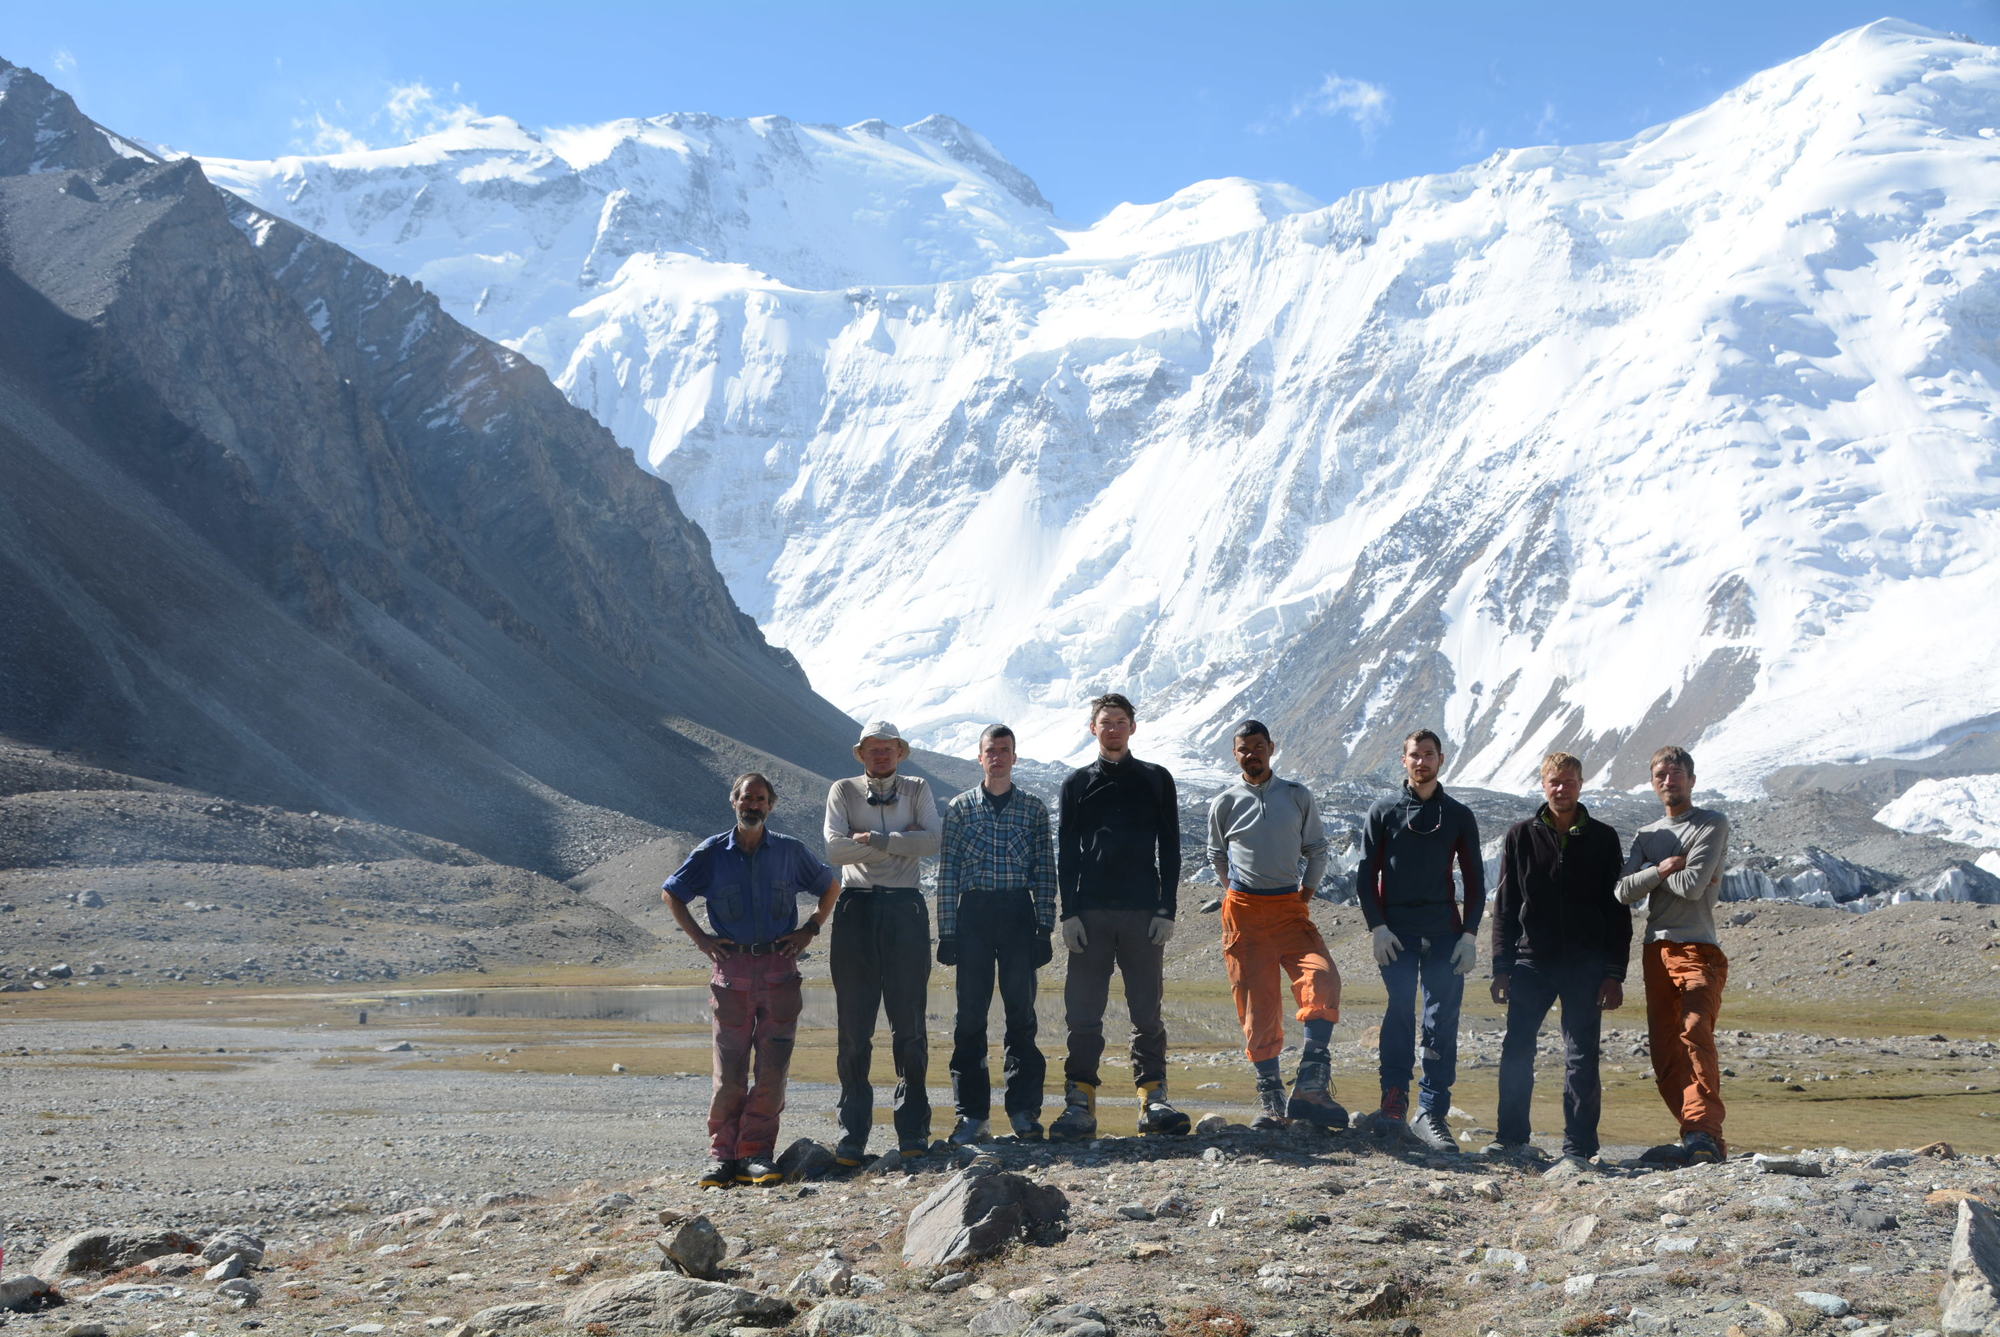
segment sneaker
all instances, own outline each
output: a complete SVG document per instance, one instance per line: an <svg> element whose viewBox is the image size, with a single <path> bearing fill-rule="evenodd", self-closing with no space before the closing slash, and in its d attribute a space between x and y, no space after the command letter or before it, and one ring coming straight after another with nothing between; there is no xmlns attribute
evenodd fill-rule
<svg viewBox="0 0 2000 1337"><path fill-rule="evenodd" d="M1048 1136L1051 1141L1084 1141L1095 1137L1097 1129L1095 1113L1096 1086L1074 1081L1065 1084L1065 1107L1049 1127Z"/></svg>
<svg viewBox="0 0 2000 1337"><path fill-rule="evenodd" d="M857 1168L864 1164L867 1158L865 1136L858 1138L849 1136L842 1138L833 1151L833 1156L836 1163L844 1168Z"/></svg>
<svg viewBox="0 0 2000 1337"><path fill-rule="evenodd" d="M1409 1129L1419 1142L1434 1151L1442 1153L1456 1153L1459 1149L1442 1111L1419 1111L1408 1122Z"/></svg>
<svg viewBox="0 0 2000 1337"><path fill-rule="evenodd" d="M728 1189L736 1183L743 1164L741 1160L729 1159L714 1162L704 1172L697 1183L700 1189Z"/></svg>
<svg viewBox="0 0 2000 1337"><path fill-rule="evenodd" d="M1026 1142L1038 1142L1044 1140L1045 1133L1037 1113L1021 1111L1009 1114L1010 1124L1013 1134L1018 1140Z"/></svg>
<svg viewBox="0 0 2000 1337"><path fill-rule="evenodd" d="M1686 1164L1712 1164L1721 1162L1727 1158L1717 1139L1707 1132L1698 1130L1685 1133L1681 1142L1686 1154Z"/></svg>
<svg viewBox="0 0 2000 1337"><path fill-rule="evenodd" d="M1481 1155L1494 1158L1507 1158L1514 1159L1523 1158L1531 1154L1533 1150L1532 1144L1525 1141L1506 1141L1497 1139L1483 1146Z"/></svg>
<svg viewBox="0 0 2000 1337"><path fill-rule="evenodd" d="M1323 1051L1308 1050L1302 1057L1285 1111L1288 1118L1305 1121L1325 1130L1345 1129L1349 1123L1349 1112L1333 1098L1330 1059Z"/></svg>
<svg viewBox="0 0 2000 1337"><path fill-rule="evenodd" d="M1261 1113L1253 1120L1252 1128L1263 1131L1274 1131L1286 1128L1291 1121L1287 1116L1287 1102L1285 1089L1281 1078L1274 1076L1269 1078L1259 1078L1256 1084L1256 1096Z"/></svg>
<svg viewBox="0 0 2000 1337"><path fill-rule="evenodd" d="M1142 1085L1139 1089L1140 1110L1137 1125L1138 1133L1147 1136L1178 1136L1188 1134L1193 1126L1189 1116L1173 1107L1169 1101L1165 1081Z"/></svg>
<svg viewBox="0 0 2000 1337"><path fill-rule="evenodd" d="M775 1164L766 1158L751 1157L737 1162L734 1176L736 1184L760 1187L769 1187L782 1182L783 1176Z"/></svg>
<svg viewBox="0 0 2000 1337"><path fill-rule="evenodd" d="M961 1116L957 1121L948 1139L955 1146L969 1146L989 1139L989 1120L984 1118L977 1119Z"/></svg>

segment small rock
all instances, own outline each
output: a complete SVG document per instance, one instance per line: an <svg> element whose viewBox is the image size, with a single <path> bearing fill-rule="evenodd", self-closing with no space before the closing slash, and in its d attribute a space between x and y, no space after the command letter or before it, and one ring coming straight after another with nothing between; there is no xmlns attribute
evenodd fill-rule
<svg viewBox="0 0 2000 1337"><path fill-rule="evenodd" d="M1100 1311L1088 1304L1074 1303L1051 1309L1037 1317L1025 1331L1027 1337L1067 1337L1071 1334L1087 1337L1077 1332L1081 1328L1094 1325L1102 1332L1108 1333L1111 1325L1109 1319Z"/></svg>
<svg viewBox="0 0 2000 1337"><path fill-rule="evenodd" d="M1824 1164L1819 1161L1801 1158L1780 1157L1757 1153L1751 1159L1756 1172L1803 1177L1822 1177L1827 1173Z"/></svg>
<svg viewBox="0 0 2000 1337"><path fill-rule="evenodd" d="M1155 1241L1140 1241L1129 1246L1125 1253L1126 1258L1134 1260L1145 1260L1166 1257L1173 1253L1170 1245Z"/></svg>
<svg viewBox="0 0 2000 1337"><path fill-rule="evenodd" d="M949 1273L934 1280L927 1289L935 1293L950 1293L964 1288L973 1282L973 1274L965 1271Z"/></svg>
<svg viewBox="0 0 2000 1337"><path fill-rule="evenodd" d="M625 1074L630 1071L628 1067L622 1063L614 1062L611 1066L612 1073L617 1074Z"/></svg>
<svg viewBox="0 0 2000 1337"><path fill-rule="evenodd" d="M795 1277L787 1288L787 1293L814 1296L843 1296L848 1294L854 1274L852 1267L843 1259L831 1255Z"/></svg>
<svg viewBox="0 0 2000 1337"><path fill-rule="evenodd" d="M1154 1204L1151 1210L1155 1218L1166 1219L1183 1219L1191 1216L1195 1212L1196 1204L1186 1196L1178 1193L1171 1193Z"/></svg>
<svg viewBox="0 0 2000 1337"><path fill-rule="evenodd" d="M1597 1279L1596 1274L1582 1274L1567 1278L1563 1283L1562 1289L1566 1295L1574 1297L1588 1295L1595 1286Z"/></svg>
<svg viewBox="0 0 2000 1337"><path fill-rule="evenodd" d="M1899 1229L1900 1222L1894 1214L1881 1210L1869 1208L1857 1208L1850 1211L1849 1218L1853 1225L1860 1230L1875 1232Z"/></svg>
<svg viewBox="0 0 2000 1337"><path fill-rule="evenodd" d="M257 1267L263 1263L266 1247L264 1240L241 1229L232 1228L217 1233L202 1245L200 1252L201 1257L211 1262L221 1262L232 1254L240 1256L245 1267Z"/></svg>
<svg viewBox="0 0 2000 1337"><path fill-rule="evenodd" d="M1590 1242L1600 1223L1598 1216L1585 1214L1572 1219L1557 1232L1556 1245L1565 1252L1578 1252Z"/></svg>
<svg viewBox="0 0 2000 1337"><path fill-rule="evenodd" d="M1399 1284L1394 1281L1386 1281L1377 1285L1362 1299L1342 1312L1341 1317L1349 1322L1392 1317L1400 1312L1407 1300Z"/></svg>
<svg viewBox="0 0 2000 1337"><path fill-rule="evenodd" d="M621 1214L636 1205L636 1200L630 1193L616 1192L599 1198L592 1203L590 1210L593 1215L604 1216Z"/></svg>
<svg viewBox="0 0 2000 1337"><path fill-rule="evenodd" d="M1851 1305L1844 1298L1824 1292L1808 1291L1802 1291L1793 1293L1800 1302L1826 1316L1837 1318L1844 1316L1851 1312Z"/></svg>
<svg viewBox="0 0 2000 1337"><path fill-rule="evenodd" d="M1033 1316L1022 1305L1010 1298L996 1300L972 1318L967 1326L971 1337L1016 1337L1032 1320Z"/></svg>
<svg viewBox="0 0 2000 1337"><path fill-rule="evenodd" d="M911 1213L905 1228L903 1258L907 1267L940 1268L962 1261L988 1256L1018 1239L1033 1239L1061 1227L1069 1212L1068 1198L1059 1189L1035 1183L1022 1175L1004 1171L980 1174L969 1170L956 1173Z"/></svg>
<svg viewBox="0 0 2000 1337"><path fill-rule="evenodd" d="M822 1179L832 1174L839 1168L831 1152L813 1139L799 1138L776 1161L777 1166L788 1184Z"/></svg>
<svg viewBox="0 0 2000 1337"><path fill-rule="evenodd" d="M1516 1250L1489 1246L1484 1255L1485 1266L1508 1270L1518 1273L1527 1271L1528 1261L1525 1255Z"/></svg>
<svg viewBox="0 0 2000 1337"><path fill-rule="evenodd" d="M244 1306L252 1305L262 1298L262 1290L246 1277L239 1276L223 1282L216 1290L216 1294L233 1300Z"/></svg>
<svg viewBox="0 0 2000 1337"><path fill-rule="evenodd" d="M659 1241L659 1246L669 1261L687 1276L705 1280L715 1280L727 1253L726 1242L706 1215L698 1215L682 1223Z"/></svg>
<svg viewBox="0 0 2000 1337"><path fill-rule="evenodd" d="M1155 1220L1155 1213L1146 1207L1136 1204L1128 1204L1118 1207L1116 1214L1123 1219L1143 1222Z"/></svg>
<svg viewBox="0 0 2000 1337"><path fill-rule="evenodd" d="M1203 1149L1199 1157L1204 1163L1219 1164L1227 1160L1227 1153L1218 1147L1212 1146Z"/></svg>
<svg viewBox="0 0 2000 1337"><path fill-rule="evenodd" d="M603 1324L615 1332L667 1331L684 1333L736 1325L778 1327L789 1321L797 1313L794 1305L780 1297L765 1295L729 1285L662 1271L611 1279L591 1287L561 1308L561 1325L572 1330L588 1329L592 1324ZM821 1309L851 1302L830 1300Z"/></svg>
<svg viewBox="0 0 2000 1337"><path fill-rule="evenodd" d="M58 1293L45 1281L34 1275L21 1275L0 1281L0 1312L30 1312L60 1301Z"/></svg>
<svg viewBox="0 0 2000 1337"><path fill-rule="evenodd" d="M1219 1113L1209 1113L1202 1116L1196 1125L1194 1131L1197 1136L1210 1137L1219 1135L1226 1131L1229 1121Z"/></svg>
<svg viewBox="0 0 2000 1337"><path fill-rule="evenodd" d="M231 1254L224 1260L216 1263L204 1273L204 1279L211 1282L221 1282L230 1280L240 1276L244 1269L244 1260L240 1254Z"/></svg>
<svg viewBox="0 0 2000 1337"><path fill-rule="evenodd" d="M1663 1235L1654 1241L1654 1253L1669 1255L1693 1254L1699 1246L1699 1237L1690 1235Z"/></svg>
<svg viewBox="0 0 2000 1337"><path fill-rule="evenodd" d="M1679 1213L1684 1214L1693 1210L1701 1204L1703 1189L1691 1186L1676 1189L1663 1193L1655 1200L1661 1212Z"/></svg>
<svg viewBox="0 0 2000 1337"><path fill-rule="evenodd" d="M1590 1173L1585 1163L1569 1158L1558 1159L1550 1168L1541 1172L1541 1178L1547 1181L1559 1182L1581 1178Z"/></svg>
<svg viewBox="0 0 2000 1337"><path fill-rule="evenodd" d="M375 1052L388 1053L413 1052L416 1047L408 1041L403 1041L375 1046Z"/></svg>

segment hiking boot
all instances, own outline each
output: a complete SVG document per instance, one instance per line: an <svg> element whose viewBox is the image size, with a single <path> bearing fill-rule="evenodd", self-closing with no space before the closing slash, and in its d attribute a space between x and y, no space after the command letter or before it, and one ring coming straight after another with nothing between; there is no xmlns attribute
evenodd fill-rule
<svg viewBox="0 0 2000 1337"><path fill-rule="evenodd" d="M1345 1129L1349 1123L1349 1112L1333 1098L1330 1058L1324 1051L1307 1050L1301 1059L1285 1111L1288 1117L1295 1120L1303 1120L1325 1130Z"/></svg>
<svg viewBox="0 0 2000 1337"><path fill-rule="evenodd" d="M862 1166L867 1159L865 1134L861 1137L845 1136L837 1143L832 1153L836 1164L844 1168L852 1169Z"/></svg>
<svg viewBox="0 0 2000 1337"><path fill-rule="evenodd" d="M1277 1131L1289 1126L1285 1088L1281 1077L1273 1076L1268 1078L1259 1077L1256 1084L1256 1095L1260 1111L1252 1124L1253 1128L1262 1131Z"/></svg>
<svg viewBox="0 0 2000 1337"><path fill-rule="evenodd" d="M1406 1123L1409 1111L1407 1088L1383 1088L1378 1113L1378 1119L1400 1125Z"/></svg>
<svg viewBox="0 0 2000 1337"><path fill-rule="evenodd" d="M899 1163L904 1167L914 1170L922 1168L930 1151L929 1143L918 1143L899 1147L898 1155Z"/></svg>
<svg viewBox="0 0 2000 1337"><path fill-rule="evenodd" d="M1483 1146L1481 1154L1493 1158L1508 1158L1517 1159L1526 1157L1533 1149L1531 1143L1524 1141L1506 1141L1497 1139Z"/></svg>
<svg viewBox="0 0 2000 1337"><path fill-rule="evenodd" d="M1418 1141L1431 1150L1443 1153L1456 1153L1459 1149L1442 1111L1419 1111L1408 1122L1408 1128Z"/></svg>
<svg viewBox="0 0 2000 1337"><path fill-rule="evenodd" d="M1095 1107L1097 1086L1071 1080L1065 1084L1065 1108L1049 1126L1048 1135L1050 1141L1084 1141L1095 1137L1097 1130Z"/></svg>
<svg viewBox="0 0 2000 1337"><path fill-rule="evenodd" d="M735 1184L744 1162L735 1158L713 1162L703 1173L698 1181L698 1187L702 1189L727 1189Z"/></svg>
<svg viewBox="0 0 2000 1337"><path fill-rule="evenodd" d="M1707 1132L1696 1130L1684 1134L1680 1143L1685 1150L1687 1164L1711 1164L1723 1162L1727 1158L1717 1139Z"/></svg>
<svg viewBox="0 0 2000 1337"><path fill-rule="evenodd" d="M948 1139L955 1146L970 1146L989 1139L989 1120L984 1118L977 1119L961 1116L958 1120Z"/></svg>
<svg viewBox="0 0 2000 1337"><path fill-rule="evenodd" d="M752 1157L738 1162L734 1177L737 1184L759 1187L770 1187L782 1182L783 1176L775 1164L766 1158Z"/></svg>
<svg viewBox="0 0 2000 1337"><path fill-rule="evenodd" d="M1009 1119L1013 1134L1018 1140L1026 1142L1038 1142L1044 1140L1044 1129L1038 1118L1038 1112L1017 1111L1009 1114Z"/></svg>
<svg viewBox="0 0 2000 1337"><path fill-rule="evenodd" d="M1190 1117L1170 1105L1165 1081L1142 1084L1138 1089L1140 1108L1137 1127L1140 1135L1155 1136L1159 1135L1176 1136L1189 1134L1192 1127Z"/></svg>

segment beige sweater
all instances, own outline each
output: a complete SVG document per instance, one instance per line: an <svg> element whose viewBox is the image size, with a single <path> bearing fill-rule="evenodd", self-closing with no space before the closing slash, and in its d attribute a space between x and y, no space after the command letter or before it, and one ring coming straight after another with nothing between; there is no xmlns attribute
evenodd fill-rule
<svg viewBox="0 0 2000 1337"><path fill-rule="evenodd" d="M1616 890L1619 901L1631 905L1645 899L1648 913L1643 940L1719 944L1714 919L1729 841L1729 824L1722 814L1694 806L1678 818L1664 816L1642 828L1635 836ZM1688 866L1676 873L1662 878L1656 864L1675 854L1684 855Z"/></svg>
<svg viewBox="0 0 2000 1337"><path fill-rule="evenodd" d="M875 887L918 887L920 883L919 861L939 854L942 826L939 812L927 780L900 774L885 782L859 776L838 780L830 787L825 810L824 831L828 862L839 869L843 888L866 891ZM893 803L872 805L866 802L871 791L879 797L893 790L896 798ZM865 845L852 837L855 832L871 832L871 841Z"/></svg>

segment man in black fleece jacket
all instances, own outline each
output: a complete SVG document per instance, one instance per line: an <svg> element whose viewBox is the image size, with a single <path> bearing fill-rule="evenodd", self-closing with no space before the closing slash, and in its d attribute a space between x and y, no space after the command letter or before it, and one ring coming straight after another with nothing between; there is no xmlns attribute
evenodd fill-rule
<svg viewBox="0 0 2000 1337"><path fill-rule="evenodd" d="M1168 1102L1166 1084L1166 1035L1161 1015L1164 946L1173 934L1181 860L1177 795L1173 777L1163 767L1132 757L1127 744L1137 725L1129 699L1114 692L1090 702L1090 728L1098 743L1099 757L1067 778L1060 791L1057 865L1062 936L1069 953L1064 995L1068 1036L1064 1109L1048 1129L1052 1140L1082 1140L1096 1135L1095 1099L1104 1044L1103 1019L1114 967L1121 976L1132 1027L1131 1060L1140 1102L1139 1132L1151 1134L1185 1134L1191 1121Z"/></svg>
<svg viewBox="0 0 2000 1337"><path fill-rule="evenodd" d="M1621 1007L1632 929L1631 916L1615 895L1623 861L1619 836L1612 827L1591 817L1578 800L1582 784L1582 761L1559 751L1544 759L1540 772L1546 801L1535 817L1511 826L1505 839L1492 917L1493 1000L1508 1009L1499 1076L1497 1140L1486 1149L1490 1155L1515 1155L1528 1152L1536 1034L1551 1005L1561 999L1560 1025L1565 1044L1563 1157L1585 1162L1597 1153L1601 1105L1600 1036L1602 1011Z"/></svg>

